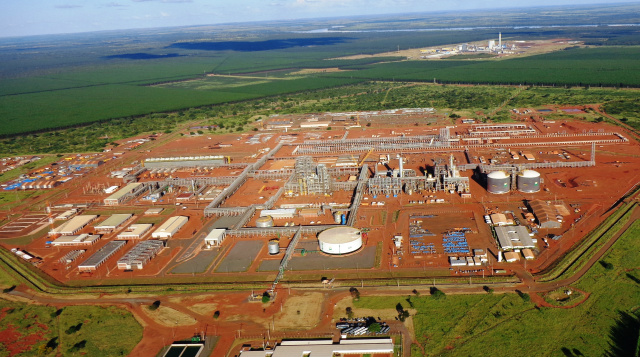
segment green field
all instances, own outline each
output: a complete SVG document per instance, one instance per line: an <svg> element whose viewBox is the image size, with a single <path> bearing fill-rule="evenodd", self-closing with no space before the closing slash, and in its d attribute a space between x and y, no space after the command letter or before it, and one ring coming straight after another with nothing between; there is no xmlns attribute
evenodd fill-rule
<svg viewBox="0 0 640 357"><path fill-rule="evenodd" d="M436 81L444 83L491 84L557 85L594 86L623 86L640 87L640 62L636 60L640 54L640 47L609 47L607 48L577 48L546 54L522 58L508 59L497 61L454 61L445 59L438 61L417 61L374 65L369 68L348 76L377 80ZM343 77L344 73L335 73L330 76Z"/></svg>
<svg viewBox="0 0 640 357"><path fill-rule="evenodd" d="M0 344L0 356L81 356L81 355L110 357L115 356L126 356L142 338L142 328L129 312L113 307L85 306L69 306L59 310L50 306L33 305L0 299L0 311L6 312L1 321L0 334L16 333L17 340Z"/></svg>
<svg viewBox="0 0 640 357"><path fill-rule="evenodd" d="M52 46L50 58L25 54L22 62L15 61L16 57L0 51L0 60L5 60L0 68L0 115L3 119L0 136L14 136L21 133L38 132L154 113L160 113L309 91L371 81L460 83L473 84L504 84L525 85L635 87L640 86L640 46L579 48L530 57L500 60L485 60L480 56L472 56L467 60L407 61L400 57L369 57L347 60L334 58L349 55L389 52L398 46L402 48L419 47L483 40L495 36L491 29L473 31L450 31L419 33L354 33L347 36L298 34L299 38L289 39L270 33L253 38L245 43L265 44L271 41L297 41L301 45L257 51L231 50L213 50L208 48L240 34L227 36L213 41L202 41L177 32L171 35L150 37L147 50L150 54L176 50L175 57L136 60L110 57L142 44L129 44L121 49L97 41L83 46L69 45L60 49ZM548 38L552 33L542 29L537 32L518 30L510 34L511 38ZM293 73L301 68L321 69L337 67L344 71L302 75ZM204 77L209 73L227 75L245 75L245 77ZM577 37L586 35L565 28L565 35ZM12 69L14 73L28 72L20 78L7 78ZM394 97L384 104L394 103ZM314 44L305 47L305 41Z"/></svg>
<svg viewBox="0 0 640 357"><path fill-rule="evenodd" d="M271 96L252 100L190 108L174 112L135 116L131 116L54 131L16 136L0 140L0 154L5 155L21 154L100 151L110 142L148 132L171 132L178 125L187 121L196 121L198 126L216 124L225 127L214 131L207 131L207 135L232 131L240 131L252 129L247 125L260 116L264 118L275 113L307 113L331 111L375 110L405 107L434 107L441 114L454 112L480 120L504 121L509 119L508 109L515 107L539 107L550 104L563 105L577 105L605 103L604 108L615 112L617 117L635 127L640 129L640 106L636 105L638 101L638 89L586 88L581 87L565 88L513 86L473 86L435 85L427 83L381 82L371 81L358 83L359 79L336 79L323 76L284 80L276 79L269 83L257 84L221 89L229 96L237 95L259 97L258 91L300 90L296 93ZM216 90L173 89L156 87L151 89L181 93L194 93L215 99ZM594 112L581 115L588 121L597 119L600 115ZM302 90L316 85L333 87L313 90ZM228 85L226 77L212 77L224 85ZM508 104L495 114L489 115L509 99ZM569 114L554 119L572 118ZM148 87L132 87L144 90ZM77 116L76 120L82 120L82 116Z"/></svg>
<svg viewBox="0 0 640 357"><path fill-rule="evenodd" d="M591 294L584 303L572 309L537 308L531 303L514 294L450 295L438 300L428 296L411 296L410 301L418 312L413 318L416 340L423 347L413 346L411 356L477 356L479 351L488 351L499 356L632 356L637 345L640 323L640 256L634 253L640 250L640 222L636 222L602 259L614 267L608 271L602 264L597 264L574 286ZM358 308L394 308L399 302L406 309L410 307L406 297L365 297L354 303L354 313L358 317Z"/></svg>

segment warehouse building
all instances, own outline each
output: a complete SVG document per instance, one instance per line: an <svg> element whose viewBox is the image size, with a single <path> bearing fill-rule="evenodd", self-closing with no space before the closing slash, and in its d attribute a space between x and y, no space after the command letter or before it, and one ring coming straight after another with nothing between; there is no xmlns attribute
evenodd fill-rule
<svg viewBox="0 0 640 357"><path fill-rule="evenodd" d="M124 231L117 235L117 239L140 239L150 230L153 225L151 224L132 224Z"/></svg>
<svg viewBox="0 0 640 357"><path fill-rule="evenodd" d="M116 240L109 242L102 248L92 255L86 260L78 266L79 271L84 272L91 272L96 270L101 265L109 258L122 248L128 241Z"/></svg>
<svg viewBox="0 0 640 357"><path fill-rule="evenodd" d="M508 250L530 248L534 248L535 245L528 232L526 227L522 226L497 226L495 230L500 246L502 250Z"/></svg>
<svg viewBox="0 0 640 357"><path fill-rule="evenodd" d="M124 187L103 200L105 205L115 206L120 204L130 197L134 197L142 191L143 183L129 183Z"/></svg>
<svg viewBox="0 0 640 357"><path fill-rule="evenodd" d="M134 215L132 214L114 214L101 223L94 227L97 232L112 232L120 227Z"/></svg>
<svg viewBox="0 0 640 357"><path fill-rule="evenodd" d="M164 242L157 240L147 240L139 243L135 246L120 259L117 262L118 269L126 270L130 270L135 268L139 269L143 269L144 265L157 255L164 247Z"/></svg>
<svg viewBox="0 0 640 357"><path fill-rule="evenodd" d="M99 217L96 215L79 215L65 222L61 225L51 230L49 233L50 236L61 235L74 235L93 221Z"/></svg>
<svg viewBox="0 0 640 357"><path fill-rule="evenodd" d="M539 226L542 228L561 228L562 224L557 218L557 212L555 208L545 201L539 200L529 201L529 205L535 216L538 221Z"/></svg>
<svg viewBox="0 0 640 357"><path fill-rule="evenodd" d="M505 261L511 263L511 262L515 262L520 260L520 256L518 253L514 252L506 252L505 254L504 252Z"/></svg>
<svg viewBox="0 0 640 357"><path fill-rule="evenodd" d="M88 245L92 245L96 243L101 237L100 235L91 235L86 233L84 234L76 235L62 236L49 243L53 246L69 246Z"/></svg>
<svg viewBox="0 0 640 357"><path fill-rule="evenodd" d="M167 168L190 167L217 166L216 165L229 163L229 157L218 155L207 155L205 156L181 157L151 158L149 158L144 161L144 167L149 168Z"/></svg>
<svg viewBox="0 0 640 357"><path fill-rule="evenodd" d="M270 216L274 219L283 219L292 218L294 217L296 213L296 209L294 208L290 208L292 209L280 209L266 210L262 210L260 214L260 217Z"/></svg>
<svg viewBox="0 0 640 357"><path fill-rule="evenodd" d="M490 215L491 220L494 226L503 226L505 225L512 224L514 223L508 221L506 215L501 213L495 213Z"/></svg>
<svg viewBox="0 0 640 357"><path fill-rule="evenodd" d="M188 221L188 217L184 216L176 216L170 218L161 225L157 230L152 233L152 238L162 239L166 239L170 238L180 230Z"/></svg>
<svg viewBox="0 0 640 357"><path fill-rule="evenodd" d="M313 356L326 357L346 355L363 355L367 354L381 356L392 355L394 350L394 345L392 339L387 338L381 339L365 339L343 340L336 344L331 340L307 340L283 341L272 350L254 351L241 351L240 357L296 357Z"/></svg>
<svg viewBox="0 0 640 357"><path fill-rule="evenodd" d="M144 213L144 215L158 215L165 209L163 208L148 208Z"/></svg>
<svg viewBox="0 0 640 357"><path fill-rule="evenodd" d="M224 239L226 234L226 230L224 229L213 229L205 238L204 240L206 245L210 247L213 246L220 246Z"/></svg>

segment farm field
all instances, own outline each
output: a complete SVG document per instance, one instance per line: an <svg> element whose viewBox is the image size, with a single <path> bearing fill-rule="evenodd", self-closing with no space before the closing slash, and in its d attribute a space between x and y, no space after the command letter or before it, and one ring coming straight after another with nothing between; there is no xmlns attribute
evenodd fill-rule
<svg viewBox="0 0 640 357"><path fill-rule="evenodd" d="M116 119L77 127L36 134L0 139L0 153L7 155L16 154L100 151L111 142L144 133L163 132L170 133L177 125L189 121L204 125L218 125L218 129L206 131L207 135L251 129L253 120L266 117L273 113L314 113L331 111L376 110L405 107L432 107L443 113L453 113L483 121L488 117L495 121L511 121L509 109L516 107L542 107L550 105L583 106L587 104L604 103L602 109L635 128L640 128L640 113L637 106L638 98L637 89L585 88L580 87L563 88L511 86L487 86L435 85L427 83L377 82L365 82L278 96L235 103L222 103L218 105L187 109L171 113L161 113ZM257 90L258 85L269 91L270 83L223 89L228 96L243 95L232 91ZM200 98L206 98L217 91L150 88L175 93L195 93ZM314 78L289 80L273 80L284 87L294 85L305 86L307 81L313 84ZM592 121L602 117L600 113L589 111L583 115L586 120ZM561 120L569 117L565 112L549 113L549 119Z"/></svg>
<svg viewBox="0 0 640 357"><path fill-rule="evenodd" d="M54 44L35 38L23 42L7 39L0 42L0 62L0 114L3 118L0 137L57 129L156 113L176 111L310 91L372 81L426 82L484 84L603 86L639 86L640 80L637 59L640 47L617 47L579 48L517 59L447 59L432 61L409 60L392 52L397 48L418 48L487 40L496 36L494 29L456 30L421 32L420 25L436 26L433 20L417 18L402 23L413 32L376 32L374 28L389 29L399 25L392 20L388 23L377 19L370 22L344 23L363 32L309 33L322 23L306 21L293 32L289 31L293 25L275 26L261 35L255 35L250 28L217 33L213 28L203 29L211 36L204 39L197 34L179 29L164 32L157 30L137 30L124 35L119 32L101 34L60 36ZM594 38L620 39L631 34L632 28L595 28L589 37L575 29L537 29L513 28L504 36L507 40L569 38L586 43ZM354 59L337 59L345 56L361 56ZM266 29L269 25L254 25Z"/></svg>

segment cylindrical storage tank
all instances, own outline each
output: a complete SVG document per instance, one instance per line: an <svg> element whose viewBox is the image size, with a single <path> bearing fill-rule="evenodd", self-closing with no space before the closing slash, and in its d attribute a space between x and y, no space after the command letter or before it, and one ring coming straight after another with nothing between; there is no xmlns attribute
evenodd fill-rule
<svg viewBox="0 0 640 357"><path fill-rule="evenodd" d="M339 211L334 213L334 221L336 224L340 224L341 222L341 211L340 213Z"/></svg>
<svg viewBox="0 0 640 357"><path fill-rule="evenodd" d="M502 171L495 171L487 174L487 190L489 193L498 194L508 193L510 190L510 182L511 178L506 172Z"/></svg>
<svg viewBox="0 0 640 357"><path fill-rule="evenodd" d="M341 224L344 225L345 225L347 220L346 219L346 214L342 214L341 217Z"/></svg>
<svg viewBox="0 0 640 357"><path fill-rule="evenodd" d="M265 217L261 217L256 220L256 227L261 228L269 227L273 227L274 225L273 218L270 216L263 216Z"/></svg>
<svg viewBox="0 0 640 357"><path fill-rule="evenodd" d="M360 230L352 227L341 226L327 229L318 234L319 247L322 252L329 254L347 254L356 251L362 247L362 239Z"/></svg>
<svg viewBox="0 0 640 357"><path fill-rule="evenodd" d="M268 253L271 255L275 255L279 254L280 251L279 242L275 240L273 240L268 242Z"/></svg>
<svg viewBox="0 0 640 357"><path fill-rule="evenodd" d="M541 176L539 172L532 170L525 170L518 174L517 179L517 187L519 191L526 193L534 193L540 191L540 180Z"/></svg>

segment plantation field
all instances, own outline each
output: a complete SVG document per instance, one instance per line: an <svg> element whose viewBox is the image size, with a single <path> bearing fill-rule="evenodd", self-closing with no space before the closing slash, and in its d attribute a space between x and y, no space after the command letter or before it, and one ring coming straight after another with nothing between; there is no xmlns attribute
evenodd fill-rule
<svg viewBox="0 0 640 357"><path fill-rule="evenodd" d="M22 154L101 151L109 142L146 133L170 133L181 123L190 121L197 125L219 125L218 129L207 130L207 135L251 130L253 121L261 117L265 118L274 113L306 113L336 111L376 110L405 107L434 107L439 114L454 113L484 121L489 115L492 121L504 121L510 118L508 110L515 107L528 107L537 108L549 105L579 105L603 103L606 111L611 110L615 116L633 126L640 127L640 108L638 104L638 89L530 87L520 86L476 86L434 85L429 83L381 82L356 82L360 79L341 78L338 82L321 82L335 80L326 76L297 78L216 90L183 90L214 99L217 92L223 92L232 95L251 95L258 99L191 108L168 113L157 113L132 117L126 117L64 129L0 139L0 154L7 155ZM262 98L255 94L247 94L248 91L269 90L290 90L318 84L335 86L333 87ZM590 111L579 116L589 121L602 120L600 114ZM574 116L559 113L549 116L550 119L574 119ZM151 88L163 91L181 92L181 89ZM496 113L491 114L508 100L507 104ZM357 83L343 85L352 81Z"/></svg>
<svg viewBox="0 0 640 357"><path fill-rule="evenodd" d="M585 302L573 309L545 308L535 308L534 304L515 294L452 295L439 299L429 296L395 297L363 297L354 304L354 314L358 317L358 307L372 309L394 308L399 302L406 310L411 306L419 312L413 317L416 340L422 347L413 346L412 356L476 356L478 352L490 348L495 355L532 356L633 356L636 348L640 323L640 312L638 304L640 300L640 256L634 253L640 249L640 242L636 239L640 233L640 222L636 222L617 242L603 260L613 265L612 269L605 268L605 264L596 264L575 286L591 294Z"/></svg>
<svg viewBox="0 0 640 357"><path fill-rule="evenodd" d="M640 86L640 49L636 47L616 47L577 49L512 60L484 60L480 56L469 60L407 61L402 57L360 56L356 59L334 59L339 57L389 52L397 48L413 48L485 40L496 36L493 29L394 32L306 33L294 33L275 27L259 36L247 29L213 32L207 37L179 29L167 31L137 30L126 36L110 33L60 36L58 43L35 39L23 42L11 39L0 41L0 71L0 115L3 119L0 136L49 130L126 117L137 117L151 113L168 112L347 85L367 81L388 81L457 83ZM553 31L542 29L513 29L504 39L545 38L562 35L580 38L586 35L569 28ZM392 93L379 99L384 109L395 103L410 107L419 105ZM590 30L605 37L628 32L625 28ZM372 101L360 103L359 109L368 110L381 106ZM386 27L380 20L376 20L361 28ZM474 105L468 109L494 107L492 102ZM300 72L301 69L317 69L312 73ZM504 121L506 113L498 113L497 117ZM206 77L206 73L228 76ZM312 21L302 27L313 29ZM327 67L341 70L323 72ZM450 108L462 108L454 103Z"/></svg>
<svg viewBox="0 0 640 357"><path fill-rule="evenodd" d="M444 83L499 84L567 85L617 86L640 86L640 63L636 59L640 54L640 47L610 47L608 48L576 48L563 51L523 58L507 59L499 61L452 61L444 59L440 61L411 61L410 64L400 63L379 64L355 73L334 73L329 75L336 77L347 76L373 80L437 81Z"/></svg>

